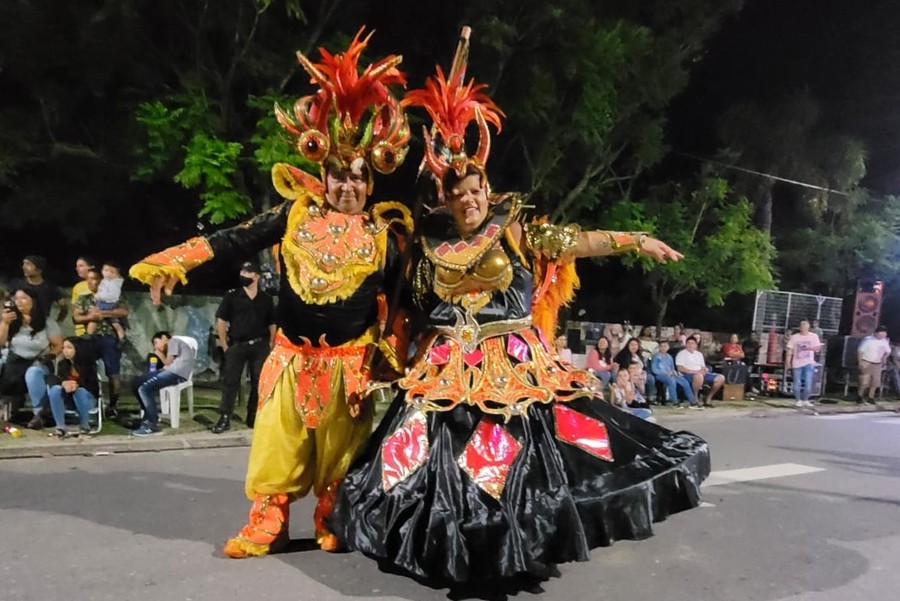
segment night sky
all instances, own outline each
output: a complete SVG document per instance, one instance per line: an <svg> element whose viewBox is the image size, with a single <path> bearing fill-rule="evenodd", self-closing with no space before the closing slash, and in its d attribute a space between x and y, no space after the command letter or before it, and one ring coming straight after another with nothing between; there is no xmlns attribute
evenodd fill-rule
<svg viewBox="0 0 900 601"><path fill-rule="evenodd" d="M900 173L895 158L900 148L900 2L885 0L746 0L744 9L727 23L707 47L706 55L696 65L688 88L673 104L670 114L670 142L676 151L708 155L715 151L714 119L730 106L744 99L763 99L805 89L822 104L824 122L837 131L862 140L868 151L868 175L863 185L880 193L900 194Z"/></svg>

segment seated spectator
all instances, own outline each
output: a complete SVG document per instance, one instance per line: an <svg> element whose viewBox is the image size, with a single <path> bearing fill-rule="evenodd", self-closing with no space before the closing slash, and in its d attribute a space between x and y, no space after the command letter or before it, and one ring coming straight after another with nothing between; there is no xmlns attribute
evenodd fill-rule
<svg viewBox="0 0 900 601"><path fill-rule="evenodd" d="M564 363L571 365L572 361L572 351L567 346L567 338L564 334L556 337L554 341L554 347L559 360Z"/></svg>
<svg viewBox="0 0 900 601"><path fill-rule="evenodd" d="M65 416L66 400L72 400L79 416L81 434L90 432L89 419L89 412L96 407L100 392L97 371L97 358L93 352L93 347L88 341L75 337L68 337L63 341L61 354L63 358L58 362L56 375L59 383L51 386L49 392L50 406L56 426L54 435L61 438L66 436Z"/></svg>
<svg viewBox="0 0 900 601"><path fill-rule="evenodd" d="M653 355L657 352L659 344L653 337L651 326L645 326L640 330L639 341L641 352L645 365L648 365Z"/></svg>
<svg viewBox="0 0 900 601"><path fill-rule="evenodd" d="M622 325L620 324L610 324L605 327L603 335L609 340L611 352L614 356L620 352L628 338Z"/></svg>
<svg viewBox="0 0 900 601"><path fill-rule="evenodd" d="M667 388L669 402L678 407L683 407L685 403L694 409L697 405L691 383L683 375L679 374L675 367L675 360L669 353L669 341L661 340L658 347L658 352L652 356L650 370L657 382L663 383ZM686 400L684 404L680 402L678 394L680 388Z"/></svg>
<svg viewBox="0 0 900 601"><path fill-rule="evenodd" d="M685 349L681 350L676 357L675 362L677 370L685 376L689 376L695 397L702 402L703 406L712 407L712 398L724 383L724 376L711 372L707 367L702 353L697 348L698 344L695 336L689 336L686 341ZM704 384L711 386L710 391L705 399L701 399L700 391Z"/></svg>
<svg viewBox="0 0 900 601"><path fill-rule="evenodd" d="M634 383L645 396L648 396L648 391L655 390L655 380L647 368L648 367L640 350L640 341L636 338L631 338L626 345L616 356L614 360L618 371L627 370L632 363L638 363L641 367L641 377Z"/></svg>
<svg viewBox="0 0 900 601"><path fill-rule="evenodd" d="M633 375L637 373L638 364L634 364L628 369L623 369L618 372L616 380L610 387L610 402L615 406L636 416L649 421L655 421L648 403L632 380Z"/></svg>
<svg viewBox="0 0 900 601"><path fill-rule="evenodd" d="M673 328L673 332L669 340L670 344L670 348L679 350L685 346L687 336L684 333L682 324L678 322Z"/></svg>
<svg viewBox="0 0 900 601"><path fill-rule="evenodd" d="M744 359L745 353L743 347L739 341L739 336L735 333L730 335L729 342L723 344L721 350L722 358L726 361L739 361Z"/></svg>
<svg viewBox="0 0 900 601"><path fill-rule="evenodd" d="M161 331L153 335L152 342L155 354L162 358L163 369L150 372L133 380L134 391L144 411L144 418L141 424L132 434L136 436L147 436L161 434L161 429L159 425L158 398L161 389L186 381L193 371L195 359L194 351L187 343L177 338L173 338L169 332ZM153 365L151 355L148 362L151 369Z"/></svg>
<svg viewBox="0 0 900 601"><path fill-rule="evenodd" d="M586 363L586 368L599 378L605 386L609 385L615 376L616 367L612 360L612 355L609 341L605 336L601 336L594 347L588 352Z"/></svg>
<svg viewBox="0 0 900 601"><path fill-rule="evenodd" d="M0 382L0 395L8 396L28 394L34 414L27 427L40 430L43 426L42 416L44 399L47 390L46 377L50 372L49 366L63 344L59 326L48 317L36 290L29 285L18 285L14 291L12 303L5 303L0 324L0 347L8 344L9 351Z"/></svg>

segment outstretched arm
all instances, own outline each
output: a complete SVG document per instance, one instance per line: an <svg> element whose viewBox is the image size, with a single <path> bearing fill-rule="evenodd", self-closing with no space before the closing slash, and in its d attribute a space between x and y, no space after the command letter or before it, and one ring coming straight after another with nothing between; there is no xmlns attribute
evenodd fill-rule
<svg viewBox="0 0 900 601"><path fill-rule="evenodd" d="M605 256L632 252L651 257L660 262L680 260L683 256L680 252L676 251L663 242L641 232L623 232L596 230L596 231L579 232L573 253L577 257Z"/></svg>
<svg viewBox="0 0 900 601"><path fill-rule="evenodd" d="M215 257L229 256L241 254L247 255L261 250L278 242L284 234L291 203L286 202L239 225L219 231L208 237L195 237L183 243L153 254L132 266L129 272L130 276L150 286L151 300L155 306L160 303L162 294L171 295L177 283L187 284L187 272L205 263Z"/></svg>
<svg viewBox="0 0 900 601"><path fill-rule="evenodd" d="M515 222L510 225L511 233L518 243L523 237L529 248L549 258L609 256L634 252L651 257L661 262L680 260L684 256L662 242L642 232L623 232L599 230L582 232L578 225L567 225L563 226L546 223L533 223L522 226Z"/></svg>

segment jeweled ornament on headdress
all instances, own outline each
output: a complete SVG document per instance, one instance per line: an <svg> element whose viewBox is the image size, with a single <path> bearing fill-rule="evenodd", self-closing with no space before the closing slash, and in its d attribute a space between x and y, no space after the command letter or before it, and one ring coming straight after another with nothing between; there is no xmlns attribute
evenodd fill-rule
<svg viewBox="0 0 900 601"><path fill-rule="evenodd" d="M501 118L505 115L484 92L486 84L478 84L472 79L464 84L469 44L469 28L464 26L449 75L445 77L441 67L437 67L435 77L427 79L424 89L410 91L402 102L403 106L423 106L433 120L431 131L424 130L425 146L424 162L440 181L448 169L453 169L459 177L463 176L468 166L473 165L483 174L490 151L490 134L487 124L492 123L500 133L502 127ZM478 126L478 144L474 156L469 156L466 149L466 129L474 121Z"/></svg>
<svg viewBox="0 0 900 601"><path fill-rule="evenodd" d="M330 165L360 173L364 164L383 174L390 174L402 163L408 150L409 128L403 109L389 89L391 85L406 85L405 75L396 68L403 59L398 55L391 55L359 71L359 59L373 32L361 39L364 27L358 31L345 53L332 54L320 47L321 62L315 63L297 51L298 61L311 77L311 82L320 87L317 93L300 98L293 106L293 116L276 104L275 115L281 126L294 137L297 150L306 158L323 166Z"/></svg>

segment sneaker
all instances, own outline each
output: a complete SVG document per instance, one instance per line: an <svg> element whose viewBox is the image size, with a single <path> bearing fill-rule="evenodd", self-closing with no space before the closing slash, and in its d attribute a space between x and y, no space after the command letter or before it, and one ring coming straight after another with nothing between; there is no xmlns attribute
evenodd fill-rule
<svg viewBox="0 0 900 601"><path fill-rule="evenodd" d="M28 423L26 427L30 429L37 430L41 430L43 427L43 419L40 414L41 413L36 413L31 419Z"/></svg>
<svg viewBox="0 0 900 601"><path fill-rule="evenodd" d="M158 435L162 434L161 428L157 425L153 425L145 421L140 426L140 427L132 432L132 435L137 436L145 436Z"/></svg>
<svg viewBox="0 0 900 601"><path fill-rule="evenodd" d="M797 408L801 408L805 406L805 402L801 400L797 400L795 403L795 407Z"/></svg>
<svg viewBox="0 0 900 601"><path fill-rule="evenodd" d="M108 406L105 410L105 416L107 420L116 420L119 414L117 408L114 406Z"/></svg>
<svg viewBox="0 0 900 601"><path fill-rule="evenodd" d="M689 406L688 404L688 409L693 410L701 410L702 408L702 407L696 404L690 404Z"/></svg>

